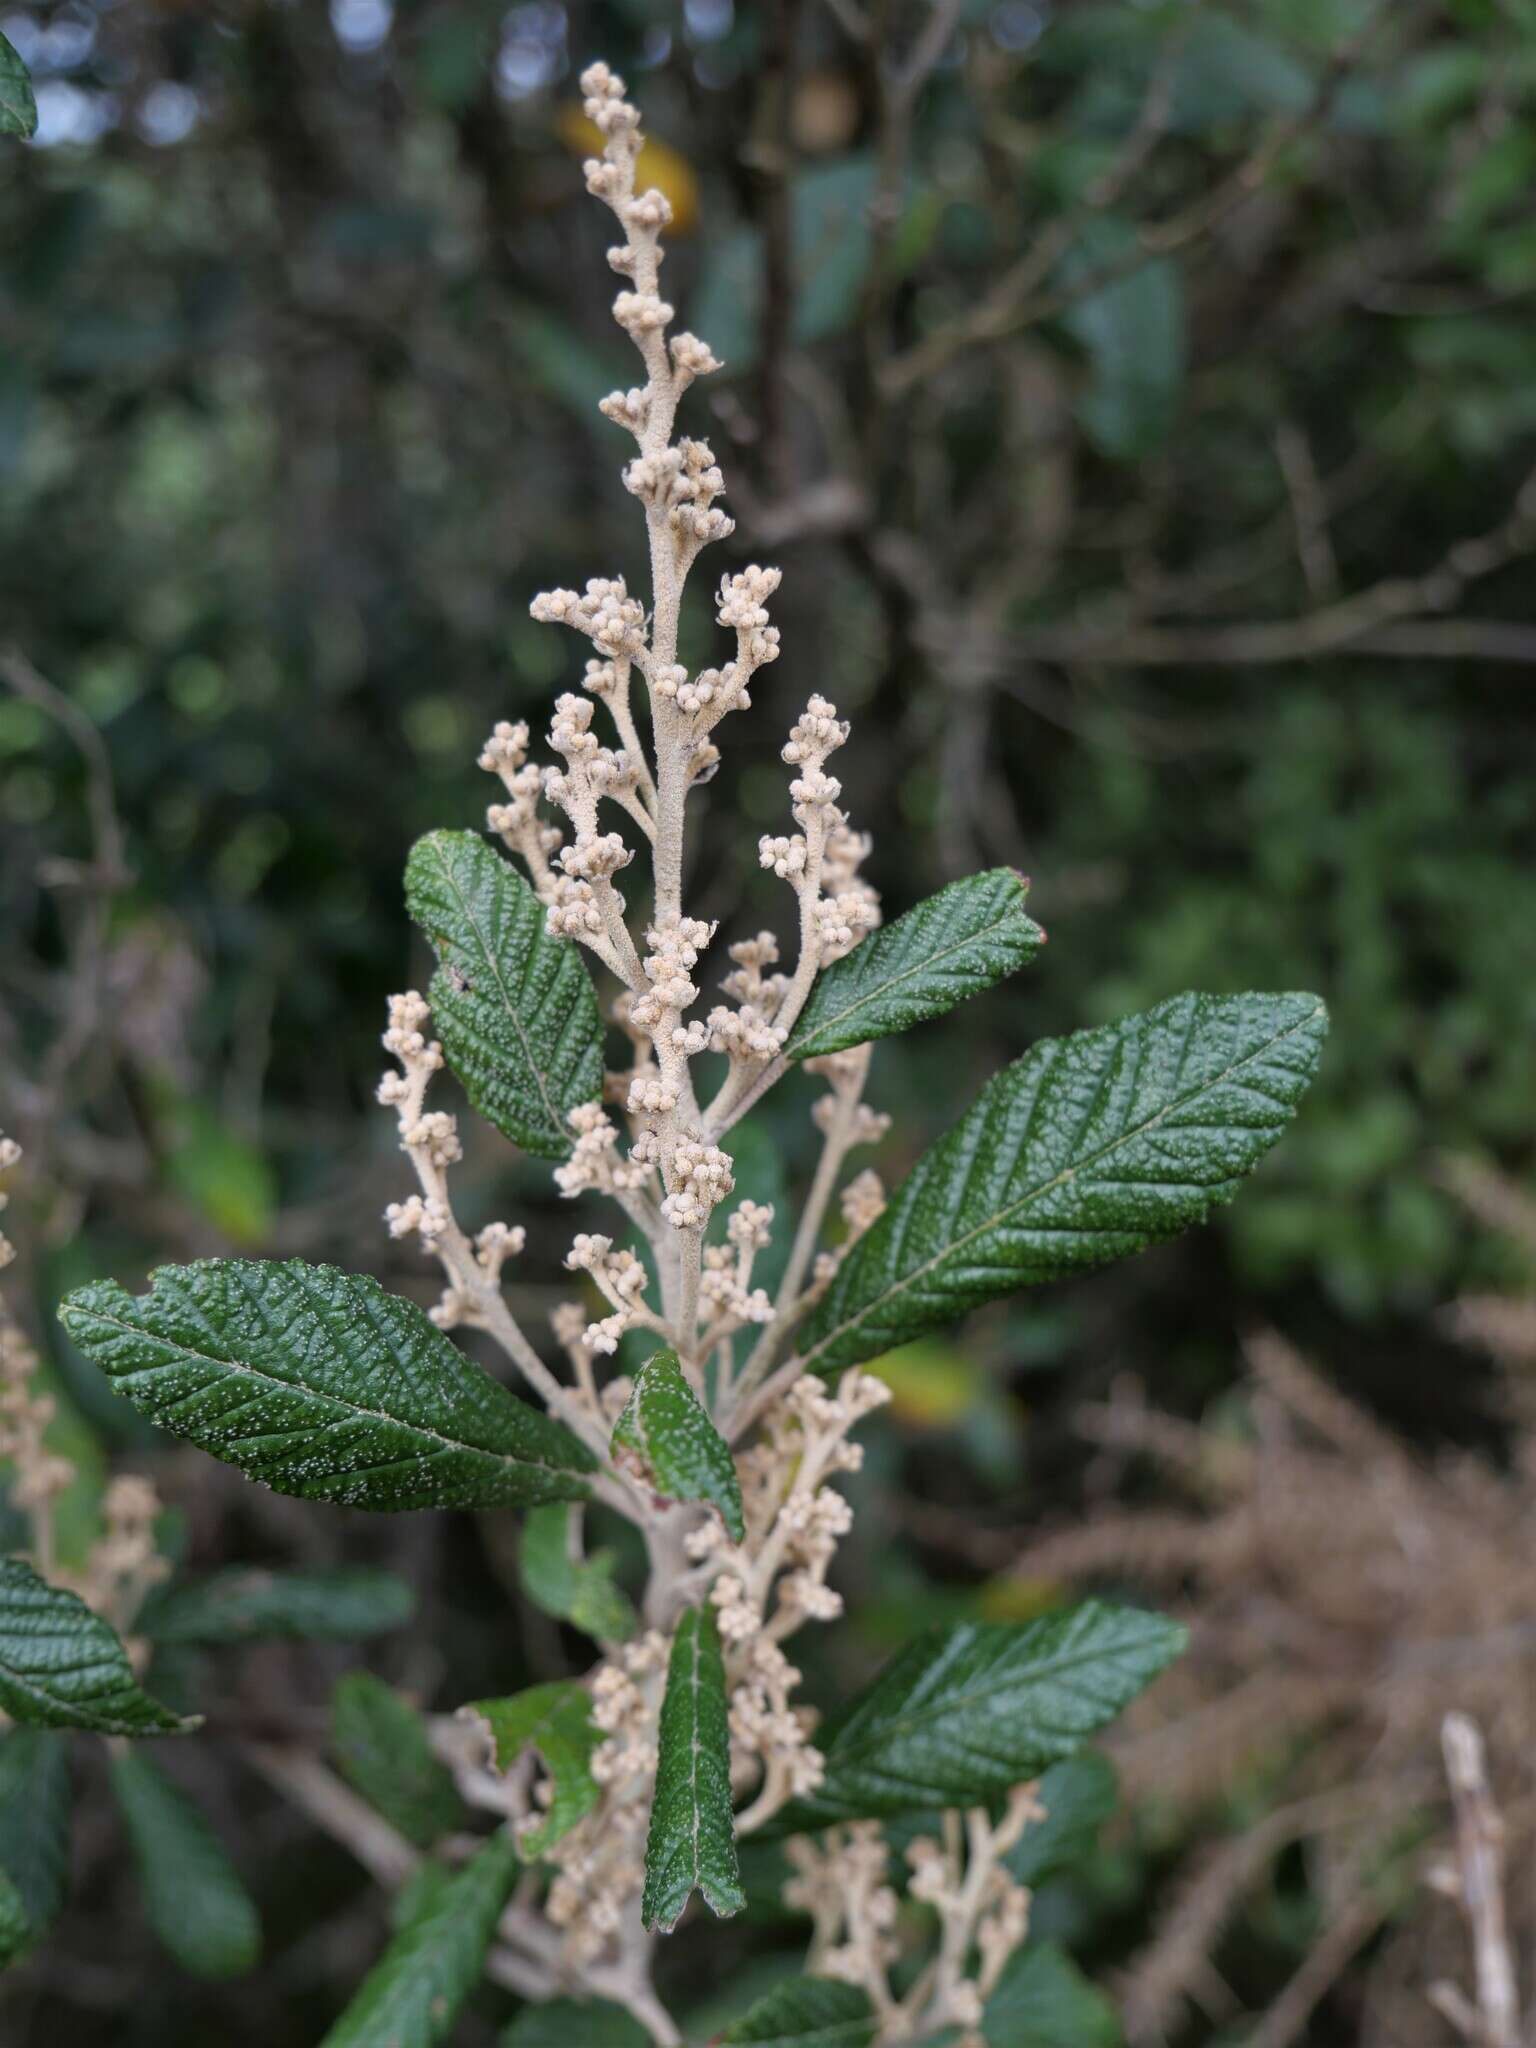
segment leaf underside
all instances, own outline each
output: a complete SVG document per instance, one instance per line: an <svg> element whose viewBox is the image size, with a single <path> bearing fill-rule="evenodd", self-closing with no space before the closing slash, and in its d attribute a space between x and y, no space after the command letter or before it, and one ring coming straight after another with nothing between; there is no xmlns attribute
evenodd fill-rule
<svg viewBox="0 0 1536 2048"><path fill-rule="evenodd" d="M468 831L436 831L417 842L406 868L407 907L413 920L425 933L442 963L428 994L444 1054L477 1111L526 1151L559 1160L572 1150L569 1111L601 1094L603 1030L593 985L574 942L548 934L545 907L523 877L479 835Z"/></svg>
<svg viewBox="0 0 1536 2048"><path fill-rule="evenodd" d="M576 1681L555 1681L531 1687L511 1697L475 1701L461 1711L482 1720L490 1731L498 1771L508 1772L526 1747L531 1746L541 1755L554 1788L544 1823L519 1839L520 1853L529 1860L537 1860L597 1805L601 1791L591 1773L591 1756L604 1737L591 1718L591 1695Z"/></svg>
<svg viewBox="0 0 1536 2048"><path fill-rule="evenodd" d="M449 2037L458 2011L476 1985L499 1916L520 1868L512 1837L506 1830L492 1838L395 1937L338 2022L325 2036L320 2048L436 2048Z"/></svg>
<svg viewBox="0 0 1536 2048"><path fill-rule="evenodd" d="M1010 868L1001 868L955 881L868 938L822 972L785 1048L786 1057L797 1060L823 1055L895 1034L944 1013L1027 964L1044 940L1044 932L1024 912L1028 881Z"/></svg>
<svg viewBox="0 0 1536 2048"><path fill-rule="evenodd" d="M658 1495L669 1500L707 1502L717 1510L734 1541L743 1541L745 1528L739 1480L732 1454L684 1376L676 1353L662 1350L650 1359L636 1376L630 1398L612 1432L613 1451L628 1453L638 1462L646 1480Z"/></svg>
<svg viewBox="0 0 1536 2048"><path fill-rule="evenodd" d="M456 1348L416 1305L386 1293L374 1279L300 1261L208 1260L155 1272L149 1293L135 1298L114 1282L97 1282L70 1295L59 1312L69 1332L121 1392L150 1418L279 1493L388 1512L436 1507L486 1508L582 1497L594 1458L564 1426L513 1396Z"/></svg>
<svg viewBox="0 0 1536 2048"><path fill-rule="evenodd" d="M249 1972L257 1962L262 1941L257 1911L222 1844L197 1806L146 1757L132 1750L113 1760L113 1785L139 1869L150 1923L170 1953L191 1973L213 1980Z"/></svg>
<svg viewBox="0 0 1536 2048"><path fill-rule="evenodd" d="M177 1716L143 1692L135 1680L124 1647L113 1629L73 1593L46 1583L22 1559L0 1559L0 1708L19 1724L35 1727L82 1729L99 1734L132 1737L186 1732L198 1723Z"/></svg>
<svg viewBox="0 0 1536 2048"><path fill-rule="evenodd" d="M717 1616L712 1606L686 1610L674 1635L659 1726L657 1776L647 1845L642 1917L646 1929L672 1930L696 1888L717 1917L729 1917L745 1906L734 1835L725 1676Z"/></svg>
<svg viewBox="0 0 1536 2048"><path fill-rule="evenodd" d="M1129 1254L1178 1232L1227 1199L1279 1136L1318 1065L1327 1017L1319 998L1304 995L1180 996L1116 1024L1040 1044L993 1078L966 1116L921 1158L869 1232L855 1244L804 1325L801 1340L806 1368L826 1375L862 1362L1008 1292Z"/></svg>
<svg viewBox="0 0 1536 2048"><path fill-rule="evenodd" d="M1023 1624L965 1623L925 1631L897 1654L866 1690L825 1722L816 1737L827 1767L821 1787L793 1804L773 1825L778 1834L855 1818L874 1818L932 1807L971 1807L991 1800L1077 1749L1086 1738L1105 1725L1180 1652L1186 1635L1179 1625L1155 1614L1091 1602Z"/></svg>

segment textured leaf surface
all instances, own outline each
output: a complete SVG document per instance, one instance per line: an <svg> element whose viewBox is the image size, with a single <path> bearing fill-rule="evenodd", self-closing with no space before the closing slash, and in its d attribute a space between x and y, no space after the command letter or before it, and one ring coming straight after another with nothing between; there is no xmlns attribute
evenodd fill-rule
<svg viewBox="0 0 1536 2048"><path fill-rule="evenodd" d="M429 1848L440 1836L463 1824L463 1811L450 1771L433 1755L425 1723L419 1713L386 1683L367 1671L354 1671L336 1685L332 1707L332 1743L340 1770L355 1789L405 1837L420 1848Z"/></svg>
<svg viewBox="0 0 1536 2048"><path fill-rule="evenodd" d="M526 2008L501 2035L501 2048L651 2048L651 2036L639 2022L614 2004L561 1999Z"/></svg>
<svg viewBox="0 0 1536 2048"><path fill-rule="evenodd" d="M579 1474L593 1467L594 1458L564 1426L510 1394L455 1347L415 1304L386 1293L374 1279L300 1261L207 1260L154 1273L150 1293L135 1298L114 1282L98 1282L69 1295L60 1312L69 1332L123 1394L152 1419L279 1493L379 1510L523 1505L585 1494Z"/></svg>
<svg viewBox="0 0 1536 2048"><path fill-rule="evenodd" d="M564 1158L572 1148L568 1111L601 1095L603 1032L595 992L575 942L548 935L545 908L523 877L479 835L466 831L436 831L416 843L406 867L406 891L409 914L430 940L442 964L429 989L433 1015L446 1057L477 1111L522 1148L546 1158Z"/></svg>
<svg viewBox="0 0 1536 2048"><path fill-rule="evenodd" d="M521 1853L532 1861L540 1857L597 1805L601 1792L591 1773L591 1756L604 1737L591 1718L591 1697L576 1681L556 1681L532 1687L510 1697L476 1701L462 1711L479 1717L490 1729L498 1770L509 1771L527 1746L537 1749L554 1784L546 1820L535 1830L519 1838Z"/></svg>
<svg viewBox="0 0 1536 2048"><path fill-rule="evenodd" d="M69 1871L71 1794L67 1742L57 1734L29 1728L13 1730L0 1738L0 1969L5 1967L42 1937L64 1903Z"/></svg>
<svg viewBox="0 0 1536 2048"><path fill-rule="evenodd" d="M867 939L820 974L785 1049L792 1060L818 1056L895 1034L949 1010L1017 970L1031 959L1046 935L1023 911L1029 883L1012 869L1002 868L955 881Z"/></svg>
<svg viewBox="0 0 1536 2048"><path fill-rule="evenodd" d="M188 1971L204 1978L225 1978L251 1970L260 1956L261 1936L257 1910L217 1836L195 1803L143 1754L132 1751L113 1760L113 1784L140 1874L149 1921L161 1942Z"/></svg>
<svg viewBox="0 0 1536 2048"><path fill-rule="evenodd" d="M626 1642L639 1625L633 1606L621 1588L614 1583L616 1555L603 1548L583 1558L571 1555L573 1538L579 1531L579 1509L553 1504L530 1511L523 1528L520 1550L520 1578L527 1596L548 1613L568 1621L601 1642Z"/></svg>
<svg viewBox="0 0 1536 2048"><path fill-rule="evenodd" d="M18 1723L31 1727L78 1728L105 1735L138 1736L183 1732L197 1723L182 1720L141 1690L133 1676L125 1650L116 1633L72 1592L49 1585L20 1559L0 1559L0 1708Z"/></svg>
<svg viewBox="0 0 1536 2048"><path fill-rule="evenodd" d="M925 1631L902 1650L866 1690L824 1723L816 1738L827 1762L823 1785L780 1816L777 1832L937 1806L968 1806L988 1802L1072 1752L1142 1690L1184 1647L1183 1627L1155 1614L1092 1602L1024 1624L964 1623Z"/></svg>
<svg viewBox="0 0 1536 2048"><path fill-rule="evenodd" d="M442 1890L435 1904L415 1917L393 1940L339 2021L324 2038L321 2048L432 2048L448 2039L460 2008L477 1983L496 1922L520 1868L513 1840L505 1831L492 1839Z"/></svg>
<svg viewBox="0 0 1536 2048"><path fill-rule="evenodd" d="M721 2035L722 2044L753 2044L753 2048L869 2048L879 2028L867 1994L857 1986L814 1978L802 1978L779 1985L759 2000Z"/></svg>
<svg viewBox="0 0 1536 2048"><path fill-rule="evenodd" d="M226 1646L260 1639L345 1640L374 1635L403 1625L414 1611L414 1596L408 1584L393 1573L363 1567L278 1573L234 1566L199 1579L185 1579L151 1598L135 1623L135 1632L166 1645Z"/></svg>
<svg viewBox="0 0 1536 2048"><path fill-rule="evenodd" d="M630 1454L658 1495L669 1500L707 1502L716 1508L733 1540L740 1542L745 1533L739 1480L732 1455L687 1381L674 1351L661 1351L648 1361L635 1377L631 1396L612 1433L613 1452Z"/></svg>
<svg viewBox="0 0 1536 2048"><path fill-rule="evenodd" d="M1316 1069L1327 1024L1324 1006L1312 995L1183 996L1110 1026L1042 1043L993 1078L967 1115L920 1159L871 1230L852 1249L805 1325L802 1340L807 1367L826 1374L857 1364L999 1295L1133 1252L1176 1233L1225 1200L1277 1139Z"/></svg>
<svg viewBox="0 0 1536 2048"><path fill-rule="evenodd" d="M0 34L0 134L12 134L29 138L36 132L38 117L35 96L27 68L10 41Z"/></svg>
<svg viewBox="0 0 1536 2048"><path fill-rule="evenodd" d="M696 1888L716 1915L727 1918L745 1906L734 1837L725 1677L717 1617L713 1607L687 1609L674 1635L659 1726L659 1761L647 1847L642 1916L646 1928L672 1929Z"/></svg>
<svg viewBox="0 0 1536 2048"><path fill-rule="evenodd" d="M1086 1979L1073 1961L1052 1942L1030 1942L1012 1956L986 2006L982 2031L987 2048L1117 2048L1124 2036L1111 2002Z"/></svg>

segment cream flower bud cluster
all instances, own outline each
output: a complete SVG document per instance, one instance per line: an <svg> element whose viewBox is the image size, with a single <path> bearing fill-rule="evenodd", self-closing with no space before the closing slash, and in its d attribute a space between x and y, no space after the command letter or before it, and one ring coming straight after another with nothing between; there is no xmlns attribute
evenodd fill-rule
<svg viewBox="0 0 1536 2048"><path fill-rule="evenodd" d="M72 1462L46 1448L44 1438L57 1410L52 1396L32 1391L39 1365L38 1355L6 1311L0 1308L0 1459L13 1466L8 1495L16 1508L26 1511L42 1510L70 1486L76 1473Z"/></svg>
<svg viewBox="0 0 1536 2048"><path fill-rule="evenodd" d="M555 1169L554 1178L563 1195L570 1197L589 1190L614 1193L642 1187L651 1177L652 1167L621 1156L618 1151L618 1129L598 1103L580 1104L567 1118L577 1137L568 1161Z"/></svg>
<svg viewBox="0 0 1536 2048"><path fill-rule="evenodd" d="M113 1478L102 1499L102 1533L90 1547L80 1572L54 1575L121 1631L129 1628L148 1591L171 1575L172 1563L156 1551L155 1529L163 1507L154 1484L142 1475L126 1474ZM147 1661L148 1647L129 1640L127 1646L136 1669Z"/></svg>
<svg viewBox="0 0 1536 2048"><path fill-rule="evenodd" d="M732 1157L715 1145L686 1139L677 1144L663 1166L668 1191L661 1204L662 1215L677 1231L702 1231L716 1205L733 1191Z"/></svg>
<svg viewBox="0 0 1536 2048"><path fill-rule="evenodd" d="M586 1325L580 1333L580 1341L588 1354L613 1354L624 1331L637 1322L648 1280L646 1268L634 1252L626 1248L614 1250L611 1238L600 1234L578 1233L564 1262L568 1270L587 1272L612 1307L611 1315Z"/></svg>
<svg viewBox="0 0 1536 2048"><path fill-rule="evenodd" d="M19 1163L23 1155L21 1146L15 1139L6 1135L0 1135L0 1172L10 1172ZM10 1264L15 1255L14 1247L4 1234L0 1232L0 1269ZM0 1212L8 1206L9 1195L0 1189Z"/></svg>
<svg viewBox="0 0 1536 2048"><path fill-rule="evenodd" d="M630 597L623 578L610 579L590 578L583 594L563 588L537 594L530 604L530 614L537 622L564 624L590 638L605 659L633 660L645 653L645 611L639 601Z"/></svg>

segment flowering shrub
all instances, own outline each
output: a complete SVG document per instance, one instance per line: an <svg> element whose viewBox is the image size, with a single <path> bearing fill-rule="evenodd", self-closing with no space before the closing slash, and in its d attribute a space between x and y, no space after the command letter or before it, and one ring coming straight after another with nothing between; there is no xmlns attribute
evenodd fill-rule
<svg viewBox="0 0 1536 2048"><path fill-rule="evenodd" d="M101 1282L70 1296L63 1320L117 1389L156 1422L281 1493L372 1510L521 1509L528 1594L596 1642L592 1670L423 1722L361 1673L342 1690L337 1738L360 1801L317 1767L268 1759L270 1773L400 1890L394 1940L327 2038L328 2048L438 2043L482 1972L529 2002L509 2041L682 2041L651 1977L655 1949L695 1898L723 1918L748 1904L740 1842L783 1842L783 1900L813 1922L805 1976L776 1988L726 2031L727 2042L1024 2041L1032 2000L1055 1999L1063 2038L1092 2039L1101 2008L1056 1950L1027 1942L1030 1876L1069 1758L1178 1652L1180 1630L1155 1615L1092 1602L1024 1624L964 1623L920 1634L858 1696L818 1712L786 1645L843 1612L829 1573L853 1512L837 1481L862 1461L855 1432L887 1398L873 1363L889 1348L1002 1294L1134 1251L1204 1217L1276 1141L1317 1065L1326 1018L1311 995L1182 996L1111 1026L1036 1046L1004 1070L890 1194L870 1168L844 1179L849 1154L881 1141L891 1120L863 1100L876 1042L941 1014L1027 964L1044 939L1009 868L958 881L886 926L830 761L850 735L834 704L812 693L783 745L792 831L762 838L758 857L794 899L791 958L767 931L731 944L719 1003L696 1015L714 926L687 912L688 805L718 764L717 732L781 652L769 609L779 572L752 564L723 577L716 614L735 651L694 674L677 658L681 592L699 553L732 533L712 450L673 432L679 400L719 364L659 295L664 196L634 189L640 118L604 65L584 74L585 111L605 139L586 181L619 220L617 320L639 350L645 382L601 404L639 446L623 480L643 509L651 553L649 605L612 578L538 596L532 612L591 641L583 692L558 698L548 740L561 766L534 766L526 726L499 724L480 759L503 786L487 822L525 873L473 832L433 832L410 854L407 901L441 963L430 990L392 999L382 1087L416 1183L386 1219L441 1266L446 1285L430 1315L365 1278L300 1261L213 1260L157 1272L144 1296ZM138 1621L13 1562L0 1580L0 1703L17 1721L136 1737L187 1725L141 1690L115 1632ZM565 1369L554 1370L510 1311L502 1278L525 1236L503 1221L469 1234L454 1213L457 1117L427 1102L446 1066L490 1125L552 1166L563 1195L602 1203L565 1259L585 1295L553 1318ZM820 1079L821 1160L794 1218L735 1194L732 1129L796 1065ZM588 1507L625 1517L642 1537L649 1569L635 1596L586 1533ZM538 1407L473 1364L447 1332L485 1332ZM650 905L637 930L619 881L640 852L651 860ZM775 1236L790 1247L772 1292L757 1274ZM724 1079L706 1102L696 1062L723 1055ZM623 1340L646 1352L632 1375L609 1366ZM463 1804L495 1817L492 1833L466 1831Z"/></svg>

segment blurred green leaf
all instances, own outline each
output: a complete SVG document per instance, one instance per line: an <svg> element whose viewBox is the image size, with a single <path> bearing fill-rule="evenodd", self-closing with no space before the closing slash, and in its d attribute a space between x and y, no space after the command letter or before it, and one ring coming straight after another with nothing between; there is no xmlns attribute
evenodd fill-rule
<svg viewBox="0 0 1536 2048"><path fill-rule="evenodd" d="M71 1792L67 1742L59 1735L30 1728L16 1728L0 1736L0 1970L8 1966L40 1940L63 1906L69 1879Z"/></svg>
<svg viewBox="0 0 1536 2048"><path fill-rule="evenodd" d="M220 1978L243 1974L255 1967L262 1943L256 1908L219 1840L196 1804L139 1751L130 1750L112 1759L112 1781L141 1877L149 1919L159 1939L183 1966L197 1977Z"/></svg>
<svg viewBox="0 0 1536 2048"><path fill-rule="evenodd" d="M200 1579L183 1579L151 1596L135 1622L135 1631L160 1644L226 1645L271 1638L343 1640L374 1635L403 1625L411 1618L415 1603L411 1588L393 1573L364 1567L282 1572L234 1566Z"/></svg>
<svg viewBox="0 0 1536 2048"><path fill-rule="evenodd" d="M386 1683L367 1671L354 1671L338 1682L332 1701L332 1745L340 1771L353 1786L399 1833L424 1850L463 1823L463 1810L450 1772L433 1754L425 1724L420 1714Z"/></svg>
<svg viewBox="0 0 1536 2048"><path fill-rule="evenodd" d="M1165 440L1173 427L1184 385L1187 351L1184 292L1180 270L1170 258L1151 258L1065 311L1063 324L1085 349L1092 375L1076 407L1084 427L1105 455L1126 462L1146 457ZM1132 225L1102 215L1084 224L1072 257L1061 269L1068 283L1113 268L1136 243Z"/></svg>
<svg viewBox="0 0 1536 2048"><path fill-rule="evenodd" d="M29 73L14 47L4 36L0 34L0 134L11 134L29 138L35 134L38 119L36 102Z"/></svg>

